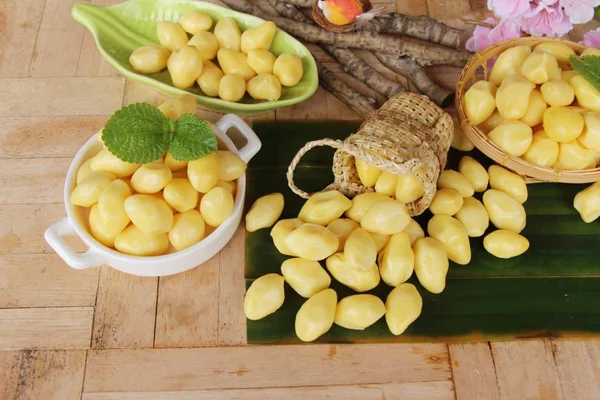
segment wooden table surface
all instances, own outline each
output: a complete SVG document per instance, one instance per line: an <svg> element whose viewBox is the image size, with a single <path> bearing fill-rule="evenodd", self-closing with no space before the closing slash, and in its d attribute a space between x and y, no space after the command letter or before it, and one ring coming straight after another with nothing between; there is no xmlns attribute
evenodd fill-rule
<svg viewBox="0 0 600 400"><path fill-rule="evenodd" d="M600 341L590 340L537 340L465 344L401 344L277 346L247 347L245 321L242 309L243 295L244 236L242 228L224 250L201 267L178 275L158 279L129 276L107 267L78 271L70 269L45 243L42 232L51 224L65 216L61 190L67 168L78 148L122 105L144 100L158 105L165 97L153 90L126 80L101 58L89 33L69 16L74 0L0 0L0 399L115 399L312 399L389 399L460 400L600 399ZM321 89L306 103L259 117L265 119L359 119L347 107ZM454 17L434 0L382 0L387 9L418 15L425 14L456 24ZM486 0L445 0L457 14L482 18ZM457 77L457 69L439 68L433 70L437 80L451 89ZM199 111L199 115L214 120L218 114ZM583 28L578 28L571 38L580 40ZM115 0L91 0L95 4L111 4Z"/></svg>

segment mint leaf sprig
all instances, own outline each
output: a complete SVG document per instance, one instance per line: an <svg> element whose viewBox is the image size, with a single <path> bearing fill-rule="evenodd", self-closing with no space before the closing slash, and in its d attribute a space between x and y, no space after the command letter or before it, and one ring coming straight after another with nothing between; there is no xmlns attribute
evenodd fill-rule
<svg viewBox="0 0 600 400"><path fill-rule="evenodd" d="M576 57L572 55L569 58L570 63L574 70L578 72L589 82L598 90L600 91L600 56L595 56L591 55L580 57Z"/></svg>
<svg viewBox="0 0 600 400"><path fill-rule="evenodd" d="M180 161L192 161L203 157L217 150L217 143L216 138L209 124L205 121L192 114L185 114L181 116L174 122L165 117L159 109L147 103L137 103L121 108L108 121L102 133L102 141L110 152L122 161L140 164L154 161L165 155L168 149L174 159Z"/></svg>

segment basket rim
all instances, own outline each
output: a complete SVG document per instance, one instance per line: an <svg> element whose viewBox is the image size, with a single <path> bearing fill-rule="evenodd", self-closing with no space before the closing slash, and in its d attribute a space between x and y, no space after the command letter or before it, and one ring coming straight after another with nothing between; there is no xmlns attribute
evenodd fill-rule
<svg viewBox="0 0 600 400"><path fill-rule="evenodd" d="M485 155L497 163L525 177L544 182L577 183L588 183L600 180L600 165L593 169L579 170L560 170L553 168L543 167L529 162L521 158L508 154L488 138L482 130L468 120L464 106L464 95L466 91L468 81L475 75L475 71L481 67L484 69L484 75L487 80L487 61L507 49L519 45L529 45L533 46L545 42L559 42L567 45L579 53L588 47L572 41L555 38L526 36L519 38L511 39L496 43L477 53L470 59L462 70L456 85L455 104L459 122L467 138Z"/></svg>

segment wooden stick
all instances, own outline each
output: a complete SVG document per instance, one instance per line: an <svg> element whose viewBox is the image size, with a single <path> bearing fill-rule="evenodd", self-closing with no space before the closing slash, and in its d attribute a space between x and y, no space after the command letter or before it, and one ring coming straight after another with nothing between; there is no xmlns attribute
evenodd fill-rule
<svg viewBox="0 0 600 400"><path fill-rule="evenodd" d="M294 21L288 18L276 17L264 11L258 6L249 3L245 0L222 0L225 4L235 10L258 16L264 19L273 21L279 28L300 39L312 43L323 43L340 47L357 48L399 55L407 55L416 59L423 65L448 65L462 67L471 58L471 53L457 51L444 46L436 45L426 45L419 43L405 41L397 37L370 32L334 33L306 23Z"/></svg>
<svg viewBox="0 0 600 400"><path fill-rule="evenodd" d="M320 83L324 88L342 101L361 116L366 119L376 110L375 99L363 95L355 90L343 81L335 76L333 72L318 62L317 63Z"/></svg>
<svg viewBox="0 0 600 400"><path fill-rule="evenodd" d="M395 56L388 54L376 52L375 55L383 64L391 70L411 80L415 86L420 92L428 97L439 106L444 107L450 104L453 99L453 93L440 87L429 78L423 67L414 60L408 57L400 56Z"/></svg>
<svg viewBox="0 0 600 400"><path fill-rule="evenodd" d="M419 91L427 96L438 105L443 107L449 104L453 98L453 93L440 87L432 81L426 74L423 68L415 61L407 57L396 57L383 53L375 53L376 57L386 66L393 71L411 80L415 85ZM379 74L353 53L346 49L335 48L332 46L326 46L325 50L334 56L347 72L351 73L363 67L361 66L346 69L346 65L356 63L356 59L384 80L396 83ZM308 23L313 22L303 14L295 7L284 3L283 0L269 0L269 2L279 13L287 18ZM367 85L378 92L389 98L384 81L375 79L377 83L369 82L363 79L357 74L351 74L360 80L364 80ZM392 89L393 95L401 91L397 87ZM362 76L368 76L369 71L362 71ZM406 90L403 85L398 84L402 88Z"/></svg>
<svg viewBox="0 0 600 400"><path fill-rule="evenodd" d="M321 87L322 86L331 93L364 118L367 118L375 109L376 102L373 98L365 96L338 78L327 68L316 60L318 69ZM300 12L293 6L284 3L280 0L268 0L271 5L276 11L285 17L310 24L312 21Z"/></svg>
<svg viewBox="0 0 600 400"><path fill-rule="evenodd" d="M432 18L427 16L409 16L399 13L391 13L389 14L376 17L367 23L363 29L368 31L391 34L405 35L450 47L455 49L459 46L461 37L462 31L451 27Z"/></svg>
<svg viewBox="0 0 600 400"><path fill-rule="evenodd" d="M399 13L389 13L389 14L378 16L367 23L361 30L365 30L380 33L394 34L411 36L420 39L450 47L457 48L460 42L462 31L451 27L428 16L410 16ZM311 8L315 0L284 0L285 3L294 6L304 8Z"/></svg>
<svg viewBox="0 0 600 400"><path fill-rule="evenodd" d="M345 72L346 72L363 82L369 87L387 98L391 98L395 94L408 90L404 86L399 83L385 77L375 70L350 50L331 46L323 46L322 48L334 57L341 65ZM285 3L280 0L267 0L271 4L279 14L287 18L306 23L312 24L311 20L303 14L295 7Z"/></svg>
<svg viewBox="0 0 600 400"><path fill-rule="evenodd" d="M313 24L313 21L301 12L296 8L297 5L294 5L290 2L286 0L268 0L269 4L283 17L300 22L308 24ZM301 6L298 5L298 7L303 7ZM303 1L299 0L297 1Z"/></svg>
<svg viewBox="0 0 600 400"><path fill-rule="evenodd" d="M363 82L369 87L389 99L396 94L408 90L401 84L385 77L378 72L351 51L340 47L326 46L325 50L333 56L341 65L345 72L346 72Z"/></svg>
<svg viewBox="0 0 600 400"><path fill-rule="evenodd" d="M285 0L285 4L286 3L293 6L303 8L312 8L314 1L315 0Z"/></svg>

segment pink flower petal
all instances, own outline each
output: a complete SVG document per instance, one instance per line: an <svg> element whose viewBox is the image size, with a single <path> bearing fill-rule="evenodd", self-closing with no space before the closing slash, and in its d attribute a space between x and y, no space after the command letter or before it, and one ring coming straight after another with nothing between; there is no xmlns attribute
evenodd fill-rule
<svg viewBox="0 0 600 400"><path fill-rule="evenodd" d="M479 52L495 43L514 38L517 38L521 36L521 32L518 25L515 21L508 19L502 19L498 24L493 18L489 18L483 21L492 24L497 24L492 28L478 26L475 28L473 36L466 42L466 49L473 52ZM491 68L496 58L488 60L488 67Z"/></svg>
<svg viewBox="0 0 600 400"><path fill-rule="evenodd" d="M549 6L542 3L536 5L532 3L530 12L525 15L521 20L522 26L522 30L534 36L547 36L554 37L561 36L567 33L572 29L572 25L568 17L558 5Z"/></svg>
<svg viewBox="0 0 600 400"><path fill-rule="evenodd" d="M582 44L588 47L592 47L595 48L600 49L600 28L597 29L593 31L590 31L584 34L584 38Z"/></svg>
<svg viewBox="0 0 600 400"><path fill-rule="evenodd" d="M580 24L588 22L593 19L594 15L594 8L600 5L600 0L560 0L559 3L572 24Z"/></svg>
<svg viewBox="0 0 600 400"><path fill-rule="evenodd" d="M489 37L489 33L492 29L490 28L478 26L475 29L472 37L468 39L466 43L465 42L466 49L472 52L478 52L484 49L490 45Z"/></svg>
<svg viewBox="0 0 600 400"><path fill-rule="evenodd" d="M492 29L490 33L490 42L495 43L509 39L521 37L521 32L520 25L515 21L511 19L502 19L499 24Z"/></svg>
<svg viewBox="0 0 600 400"><path fill-rule="evenodd" d="M488 0L488 9L494 12L497 17L504 18L512 18L517 19L529 11L530 6L529 4L529 0Z"/></svg>

